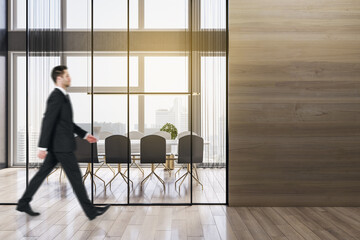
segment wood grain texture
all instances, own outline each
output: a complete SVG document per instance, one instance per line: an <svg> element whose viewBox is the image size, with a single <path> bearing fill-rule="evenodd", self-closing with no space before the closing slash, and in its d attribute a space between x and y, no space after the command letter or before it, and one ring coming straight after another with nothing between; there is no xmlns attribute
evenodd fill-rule
<svg viewBox="0 0 360 240"><path fill-rule="evenodd" d="M260 0L249 1L241 0L229 0L229 130L229 206L360 206L360 8L360 2L356 0L342 0L296 1L278 0L274 1Z"/></svg>
<svg viewBox="0 0 360 240"><path fill-rule="evenodd" d="M251 208L243 207L239 208L222 206L211 207L206 206L112 206L105 214L91 221L86 218L79 205L67 210L63 210L73 200L55 198L48 195L47 200L51 201L56 200L55 204L45 207L39 202L33 202L32 207L42 213L37 217L30 217L15 210L14 206L0 206L0 239L7 239L127 239L144 239L148 240L173 239L201 239L210 240L231 239L262 240L266 239L279 240L296 239L303 240L307 239L316 240L322 239L327 240L359 239L360 235L359 228L360 223L359 208L278 208ZM139 221L138 216L140 212L144 221ZM211 220L207 220L208 216Z"/></svg>

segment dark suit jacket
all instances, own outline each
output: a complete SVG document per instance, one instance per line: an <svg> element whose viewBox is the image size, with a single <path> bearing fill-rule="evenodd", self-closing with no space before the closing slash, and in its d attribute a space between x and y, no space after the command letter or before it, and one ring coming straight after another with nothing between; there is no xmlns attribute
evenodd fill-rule
<svg viewBox="0 0 360 240"><path fill-rule="evenodd" d="M55 88L49 97L47 101L47 105L42 124L40 138L39 143L39 147L48 149L48 151L57 152L71 152L75 151L76 147L74 135L75 132L81 138L85 137L87 132L76 125L73 121L73 115L71 103L67 98L60 90Z"/></svg>

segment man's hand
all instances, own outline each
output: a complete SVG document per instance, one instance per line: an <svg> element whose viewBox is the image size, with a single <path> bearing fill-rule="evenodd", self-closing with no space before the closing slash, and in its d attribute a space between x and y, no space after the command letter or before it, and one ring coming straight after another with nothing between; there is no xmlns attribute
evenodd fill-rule
<svg viewBox="0 0 360 240"><path fill-rule="evenodd" d="M93 143L97 142L97 140L93 135L89 134L88 135L86 138L86 139L89 143Z"/></svg>
<svg viewBox="0 0 360 240"><path fill-rule="evenodd" d="M45 159L46 155L47 155L47 151L45 151L39 150L38 155L39 158L41 159Z"/></svg>

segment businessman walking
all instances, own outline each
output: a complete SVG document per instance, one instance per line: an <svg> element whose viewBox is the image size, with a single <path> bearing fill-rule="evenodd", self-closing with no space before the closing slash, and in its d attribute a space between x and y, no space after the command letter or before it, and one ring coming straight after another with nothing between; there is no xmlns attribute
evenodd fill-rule
<svg viewBox="0 0 360 240"><path fill-rule="evenodd" d="M80 169L74 153L76 146L74 133L92 143L97 142L96 138L78 126L73 121L73 115L72 108L69 96L65 90L70 86L71 79L66 66L56 66L52 71L51 76L56 86L47 101L47 105L42 124L39 145L38 158L45 159L43 164L31 181L28 187L18 203L17 210L28 214L32 216L36 216L40 214L33 211L30 206L30 202L43 181L56 165L59 161L60 162L71 184L81 206L88 218L91 220L106 212L110 206L100 207L94 207L87 195L86 189L82 183L82 179Z"/></svg>

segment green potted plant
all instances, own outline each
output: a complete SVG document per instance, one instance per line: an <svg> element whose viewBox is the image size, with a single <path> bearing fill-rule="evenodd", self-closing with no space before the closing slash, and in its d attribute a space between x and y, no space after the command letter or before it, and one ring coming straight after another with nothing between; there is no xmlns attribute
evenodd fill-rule
<svg viewBox="0 0 360 240"><path fill-rule="evenodd" d="M169 123L166 123L160 130L160 131L164 131L170 133L171 135L171 139L175 139L177 137L178 131L177 133L177 129L173 124Z"/></svg>

